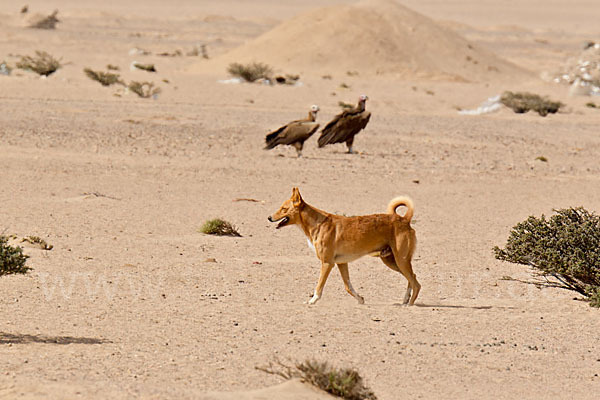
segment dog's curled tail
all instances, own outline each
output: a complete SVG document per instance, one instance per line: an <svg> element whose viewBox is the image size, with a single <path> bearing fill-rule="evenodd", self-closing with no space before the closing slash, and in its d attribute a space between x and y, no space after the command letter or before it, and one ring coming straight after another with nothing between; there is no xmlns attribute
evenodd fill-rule
<svg viewBox="0 0 600 400"><path fill-rule="evenodd" d="M387 210L387 214L396 214L396 209L400 206L406 206L407 210L403 218L410 222L413 216L414 212L414 206L413 202L409 197L405 196L399 196L392 199L388 205Z"/></svg>

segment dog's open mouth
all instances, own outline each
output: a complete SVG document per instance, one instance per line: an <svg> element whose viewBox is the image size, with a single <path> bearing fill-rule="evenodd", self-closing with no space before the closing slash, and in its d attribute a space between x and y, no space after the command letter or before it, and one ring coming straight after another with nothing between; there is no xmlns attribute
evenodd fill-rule
<svg viewBox="0 0 600 400"><path fill-rule="evenodd" d="M289 218L287 217L283 217L279 222L277 226L276 225L276 229L278 229L284 226L289 222Z"/></svg>

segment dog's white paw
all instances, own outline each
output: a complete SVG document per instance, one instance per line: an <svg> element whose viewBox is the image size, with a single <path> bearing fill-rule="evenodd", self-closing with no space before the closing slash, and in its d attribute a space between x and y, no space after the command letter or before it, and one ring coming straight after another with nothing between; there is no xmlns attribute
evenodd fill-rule
<svg viewBox="0 0 600 400"><path fill-rule="evenodd" d="M364 298L362 296L358 296L357 299L358 303L362 305L363 304L365 303Z"/></svg>
<svg viewBox="0 0 600 400"><path fill-rule="evenodd" d="M315 294L308 302L309 305L312 305L316 303L320 298L320 297Z"/></svg>

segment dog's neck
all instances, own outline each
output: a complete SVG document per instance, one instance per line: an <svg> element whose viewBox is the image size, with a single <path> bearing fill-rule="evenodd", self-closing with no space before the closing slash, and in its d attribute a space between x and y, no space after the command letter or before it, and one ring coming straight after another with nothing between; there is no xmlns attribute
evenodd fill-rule
<svg viewBox="0 0 600 400"><path fill-rule="evenodd" d="M310 241L313 242L313 238L315 237L318 230L320 224L327 218L329 214L323 211L304 203L301 210L299 214L300 220L298 225L305 234Z"/></svg>

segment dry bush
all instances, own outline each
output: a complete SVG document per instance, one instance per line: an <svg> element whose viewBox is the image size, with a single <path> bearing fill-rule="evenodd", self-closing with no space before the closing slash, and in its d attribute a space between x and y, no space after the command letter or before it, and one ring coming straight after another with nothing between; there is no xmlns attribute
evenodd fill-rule
<svg viewBox="0 0 600 400"><path fill-rule="evenodd" d="M589 298L592 305L600 307L600 217L580 207L556 210L556 214L547 220L543 214L541 218L531 216L526 220L516 225L511 231L504 250L494 246L495 257L500 260L526 265L533 268L537 277L544 280L532 283L573 290Z"/></svg>
<svg viewBox="0 0 600 400"><path fill-rule="evenodd" d="M61 21L57 18L58 10L55 10L52 14L35 22L30 25L29 24L29 28L41 29L45 29L49 30L54 29L56 28L56 24Z"/></svg>
<svg viewBox="0 0 600 400"><path fill-rule="evenodd" d="M0 276L4 275L21 273L22 275L31 269L25 265L28 256L23 254L22 248L12 246L8 244L8 237L0 234Z"/></svg>
<svg viewBox="0 0 600 400"><path fill-rule="evenodd" d="M245 65L238 63L231 63L227 69L228 73L233 76L241 78L248 82L253 82L259 79L266 79L270 80L273 73L272 69L269 65L262 63L253 62Z"/></svg>
<svg viewBox="0 0 600 400"><path fill-rule="evenodd" d="M221 236L228 236L241 237L241 234L237 230L235 226L228 222L224 220L220 219L213 219L205 222L203 226L200 228L200 232L207 234Z"/></svg>
<svg viewBox="0 0 600 400"><path fill-rule="evenodd" d="M131 81L127 86L129 90L135 93L140 97L145 98L149 98L159 94L161 91L160 87L155 87L153 82L145 82Z"/></svg>
<svg viewBox="0 0 600 400"><path fill-rule="evenodd" d="M326 362L320 362L312 360L307 360L296 364L293 368L279 361L270 364L266 367L256 367L257 369L270 374L278 375L286 379L297 378L333 395L348 400L376 400L377 398L373 392L364 384L361 376L356 370L348 368L339 369L330 365Z"/></svg>
<svg viewBox="0 0 600 400"><path fill-rule="evenodd" d="M109 86L113 84L119 83L120 84L124 84L122 80L121 81L120 76L121 75L109 72L95 71L89 68L84 68L84 72L89 78L98 82L104 86Z"/></svg>
<svg viewBox="0 0 600 400"><path fill-rule="evenodd" d="M538 95L525 92L518 92L514 93L506 90L502 95L500 100L502 104L512 109L516 113L525 113L531 110L538 112L538 114L545 117L548 113L556 113L565 105L558 101L552 101L545 97L542 97Z"/></svg>
<svg viewBox="0 0 600 400"><path fill-rule="evenodd" d="M135 68L149 72L156 72L156 69L154 64L143 64L135 62L131 64L135 67Z"/></svg>
<svg viewBox="0 0 600 400"><path fill-rule="evenodd" d="M48 76L54 72L61 67L60 61L56 59L45 51L35 51L35 57L27 56L22 56L20 61L16 63L17 68L28 70L32 71L42 76Z"/></svg>
<svg viewBox="0 0 600 400"><path fill-rule="evenodd" d="M120 70L119 66L116 66L111 64L107 64L106 68L109 70Z"/></svg>

